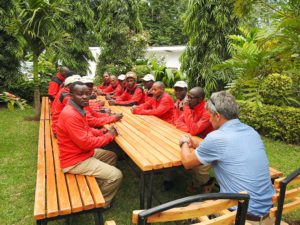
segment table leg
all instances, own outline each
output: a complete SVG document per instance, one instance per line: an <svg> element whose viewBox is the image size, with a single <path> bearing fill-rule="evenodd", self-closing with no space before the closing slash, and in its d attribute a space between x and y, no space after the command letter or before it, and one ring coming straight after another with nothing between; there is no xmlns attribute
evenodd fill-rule
<svg viewBox="0 0 300 225"><path fill-rule="evenodd" d="M153 190L153 176L154 172L152 171L151 171L150 175L149 188L148 186L149 190L147 204L147 209L151 208L152 206L152 198L153 192L152 194Z"/></svg>
<svg viewBox="0 0 300 225"><path fill-rule="evenodd" d="M143 170L140 174L140 209L144 209L145 191L145 173L144 175Z"/></svg>

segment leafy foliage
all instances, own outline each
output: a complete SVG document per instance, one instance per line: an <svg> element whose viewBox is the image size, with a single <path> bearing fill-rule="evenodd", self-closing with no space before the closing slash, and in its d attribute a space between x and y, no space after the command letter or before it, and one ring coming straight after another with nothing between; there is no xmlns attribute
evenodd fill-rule
<svg viewBox="0 0 300 225"><path fill-rule="evenodd" d="M15 106L19 107L22 111L23 110L28 106L25 99L22 99L8 92L2 92L4 93L0 94L0 102L4 102L7 103L7 106L10 111L14 110Z"/></svg>
<svg viewBox="0 0 300 225"><path fill-rule="evenodd" d="M270 105L266 105L262 108L257 106L257 104L246 101L238 101L239 108L240 112L240 119L247 124L253 127L261 134L265 136L273 139L277 139L291 143L300 144L300 108L282 107Z"/></svg>
<svg viewBox="0 0 300 225"><path fill-rule="evenodd" d="M115 67L115 73L117 74L124 73L129 70L137 59L143 57L147 41L147 35L142 32L142 25L139 19L138 5L136 0L125 1L125 0L117 1L119 0L108 1L110 0L105 0L100 2L98 9L99 11L99 18L97 26L97 30L99 31L101 52L98 60L97 71L97 75L102 75L104 71L108 70L109 67Z"/></svg>
<svg viewBox="0 0 300 225"><path fill-rule="evenodd" d="M204 87L207 93L217 90L222 89L227 79L224 73L217 71L212 71L212 67L217 64L230 57L228 55L226 36L237 32L237 20L233 15L233 5L231 1L199 0L189 0L188 8L184 17L184 30L189 38L189 42L185 51L181 57L182 65L181 69L187 73L189 84L190 87L199 86Z"/></svg>
<svg viewBox="0 0 300 225"><path fill-rule="evenodd" d="M143 24L144 29L149 32L150 36L149 41L150 46L173 45L181 45L186 43L186 38L183 33L183 22L181 17L186 9L186 5L187 5L185 0L167 0L163 1L159 0L146 0L140 2L140 17Z"/></svg>

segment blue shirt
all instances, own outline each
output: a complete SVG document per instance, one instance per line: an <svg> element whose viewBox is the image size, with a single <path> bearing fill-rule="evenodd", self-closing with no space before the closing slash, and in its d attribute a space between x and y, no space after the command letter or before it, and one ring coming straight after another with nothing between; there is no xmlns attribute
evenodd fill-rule
<svg viewBox="0 0 300 225"><path fill-rule="evenodd" d="M205 139L200 144L195 151L196 156L203 165L211 164L214 169L215 175L220 187L220 192L225 193L236 193L245 191L250 195L250 199L248 213L259 216L267 214L272 206L272 196L274 192L269 173L269 163L264 149L264 145L258 133L251 127L240 122L239 119L233 119L224 123L219 129L209 133Z"/></svg>

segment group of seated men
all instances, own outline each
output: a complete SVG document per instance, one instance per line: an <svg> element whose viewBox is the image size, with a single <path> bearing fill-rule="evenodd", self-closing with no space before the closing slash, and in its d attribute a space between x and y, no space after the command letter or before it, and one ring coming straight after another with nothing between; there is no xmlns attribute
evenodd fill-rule
<svg viewBox="0 0 300 225"><path fill-rule="evenodd" d="M130 106L133 114L153 115L190 134L184 135L178 140L181 151L182 163L185 168L193 171L192 190L206 184L211 180L208 174L208 169L213 168L216 179L220 187L220 192L227 193L236 193L244 191L248 192L251 197L246 220L251 224L269 224L273 223L268 216L272 203L272 196L274 192L269 174L269 167L263 143L258 133L251 127L240 122L238 118L238 108L234 98L229 92L224 91L213 93L206 102L204 90L200 87L194 87L188 91L187 84L183 81L176 82L174 86L175 102L165 90L165 85L160 81L155 81L154 76L149 74L142 77L144 89L137 83L137 77L134 72L130 72L116 76L105 73L103 77L103 84L97 87L93 86L93 80L86 76L71 75L65 66L57 75L56 80L61 79L60 85L54 80L49 83L49 96L52 106L52 126L53 132L58 139L60 163L62 170L69 173L95 176L108 206L117 192L122 180L122 172L116 168L116 153L101 148L114 140L118 133L114 125L107 129L103 128L103 125L121 120L124 115L111 112L103 107L103 103L93 99L97 94L105 96L110 105ZM191 136L198 136L204 139L200 144ZM58 88L55 94L52 87L54 82ZM166 185L173 181L166 180Z"/></svg>

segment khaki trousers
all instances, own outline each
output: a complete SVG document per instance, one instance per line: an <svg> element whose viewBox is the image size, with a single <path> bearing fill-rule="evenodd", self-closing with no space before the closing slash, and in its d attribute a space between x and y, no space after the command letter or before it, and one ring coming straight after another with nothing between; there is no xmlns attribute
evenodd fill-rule
<svg viewBox="0 0 300 225"><path fill-rule="evenodd" d="M275 218L271 218L269 217L261 221L254 221L246 220L246 224L249 223L247 224L256 225L273 225L275 221Z"/></svg>
<svg viewBox="0 0 300 225"><path fill-rule="evenodd" d="M192 171L192 180L193 186L197 188L207 183L210 178L209 173L209 171L211 167L211 165L200 165L191 169Z"/></svg>
<svg viewBox="0 0 300 225"><path fill-rule="evenodd" d="M73 166L64 169L63 172L66 173L66 172L74 174L89 175L95 176L97 182L100 188L106 203L110 203L113 198L116 194L121 183L123 175L121 171L115 167L116 165L117 157L115 153L113 152L101 149L95 149L95 152L93 156Z"/></svg>

